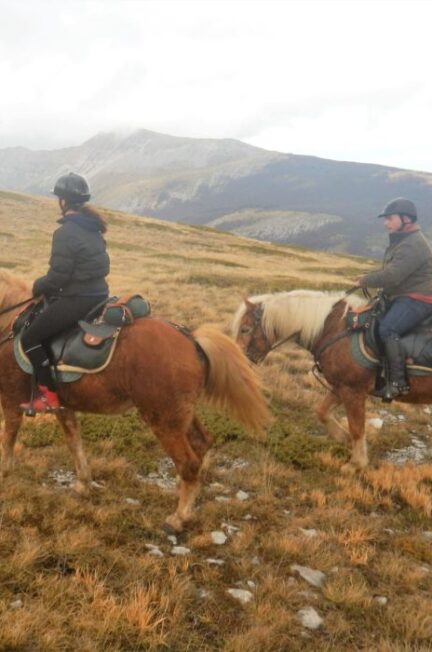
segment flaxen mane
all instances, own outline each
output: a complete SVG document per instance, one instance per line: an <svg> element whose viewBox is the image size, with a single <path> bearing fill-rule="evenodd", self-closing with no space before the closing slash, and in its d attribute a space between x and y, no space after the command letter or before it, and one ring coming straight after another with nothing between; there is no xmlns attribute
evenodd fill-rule
<svg viewBox="0 0 432 652"><path fill-rule="evenodd" d="M278 339L291 337L294 333L298 333L298 340L301 346L308 348L321 334L325 320L335 304L341 300L345 300L348 308L362 305L366 302L364 298L352 295L346 296L345 292L325 292L299 289L294 291L260 295L249 297L248 301L261 305L263 309L262 326L265 334L269 341L273 343ZM235 339L238 335L240 323L246 311L246 304L242 303L233 320L233 335Z"/></svg>

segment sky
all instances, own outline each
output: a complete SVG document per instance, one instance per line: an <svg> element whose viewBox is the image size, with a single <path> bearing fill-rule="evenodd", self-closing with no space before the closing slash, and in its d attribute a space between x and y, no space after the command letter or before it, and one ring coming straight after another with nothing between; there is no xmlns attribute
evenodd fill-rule
<svg viewBox="0 0 432 652"><path fill-rule="evenodd" d="M432 78L431 63L432 3L428 0L157 0L0 0L0 147L23 146L32 149L51 149L80 144L100 132L129 132L136 129L147 129L173 135L202 138L233 138L265 149L432 172Z"/></svg>

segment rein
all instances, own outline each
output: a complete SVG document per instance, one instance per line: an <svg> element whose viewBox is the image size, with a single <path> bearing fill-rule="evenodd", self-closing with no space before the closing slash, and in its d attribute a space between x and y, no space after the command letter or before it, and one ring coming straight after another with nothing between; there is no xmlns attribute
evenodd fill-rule
<svg viewBox="0 0 432 652"><path fill-rule="evenodd" d="M9 312L13 311L13 310L22 306L31 301L32 301L33 297L31 297L18 303L14 305L8 307L4 309L0 310L0 316ZM12 330L8 333L8 335L7 336L0 340L0 346L4 344L10 340L14 339L14 334Z"/></svg>
<svg viewBox="0 0 432 652"><path fill-rule="evenodd" d="M31 297L18 303L14 305L8 307L2 310L0 310L0 316L9 312L13 311L13 310L26 304L33 300L33 297Z"/></svg>

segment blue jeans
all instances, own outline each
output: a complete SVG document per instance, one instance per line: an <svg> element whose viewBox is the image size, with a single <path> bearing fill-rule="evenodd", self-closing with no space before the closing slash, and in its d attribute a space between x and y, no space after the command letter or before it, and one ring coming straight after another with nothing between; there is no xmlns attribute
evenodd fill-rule
<svg viewBox="0 0 432 652"><path fill-rule="evenodd" d="M379 335L382 340L390 337L396 339L406 334L422 321L432 315L432 303L427 303L407 297L402 296L393 300L388 311L379 320Z"/></svg>

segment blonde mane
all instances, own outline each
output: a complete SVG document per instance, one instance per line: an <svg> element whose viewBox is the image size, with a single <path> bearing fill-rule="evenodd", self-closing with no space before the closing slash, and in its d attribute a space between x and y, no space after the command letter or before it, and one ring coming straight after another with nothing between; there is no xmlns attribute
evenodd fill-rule
<svg viewBox="0 0 432 652"><path fill-rule="evenodd" d="M288 292L258 295L249 297L248 301L261 305L263 309L262 326L265 334L271 344L297 334L299 344L309 350L321 333L325 320L336 303L342 299L347 303L344 315L349 308L366 304L366 299L352 295L346 296L344 291L334 292L325 292L300 289ZM232 331L234 338L238 336L241 320L247 310L244 302L238 309L233 321Z"/></svg>
<svg viewBox="0 0 432 652"><path fill-rule="evenodd" d="M31 289L28 283L20 277L13 274L7 270L0 269L0 311L8 307L16 304L30 297L31 297ZM13 318L17 313L19 309L0 315L0 332L5 330L10 324Z"/></svg>

